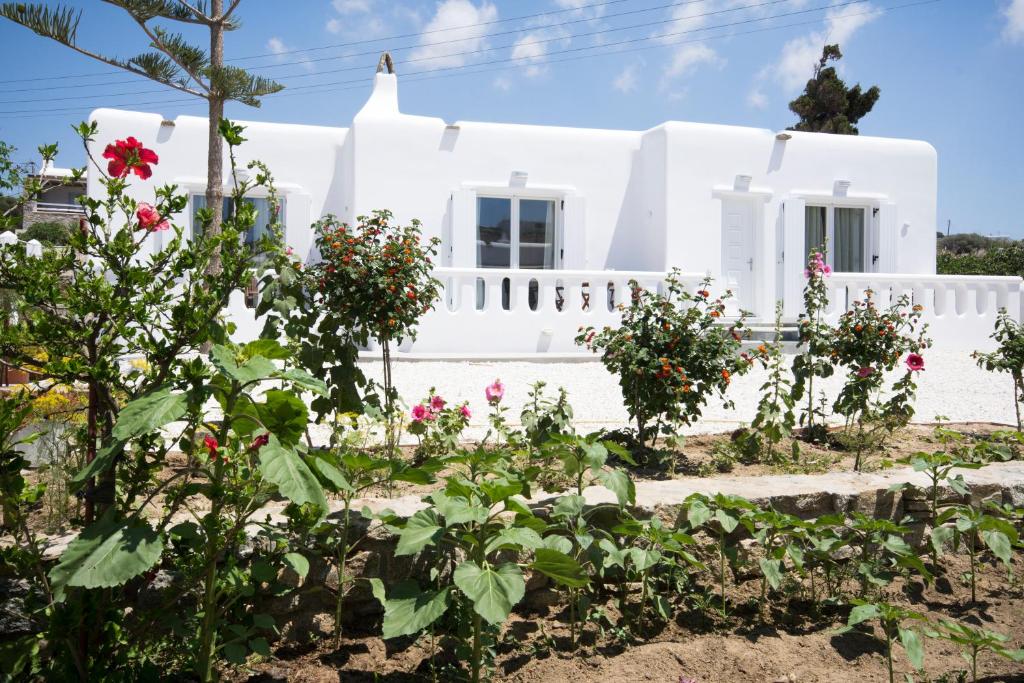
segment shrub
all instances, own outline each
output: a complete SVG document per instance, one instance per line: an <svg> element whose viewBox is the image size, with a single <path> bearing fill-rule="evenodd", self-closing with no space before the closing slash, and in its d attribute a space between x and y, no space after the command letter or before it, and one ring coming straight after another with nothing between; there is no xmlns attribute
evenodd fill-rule
<svg viewBox="0 0 1024 683"><path fill-rule="evenodd" d="M57 246L64 246L69 243L70 235L70 227L65 223L54 221L43 221L31 225L23 230L20 235L20 239L24 241L29 241L35 239L44 245Z"/></svg>
<svg viewBox="0 0 1024 683"><path fill-rule="evenodd" d="M915 373L924 369L924 360L920 353L929 343L925 336L926 326L918 326L923 307L919 305L910 306L909 298L904 296L886 310L879 309L873 300L873 292L867 289L864 300L854 301L852 309L844 313L832 335L831 361L847 370L846 381L832 409L846 418L847 436L851 436L851 427L856 426L854 442L856 450L855 470L860 470L865 438L877 437L880 431L891 432L896 428L907 424L913 415L913 400L916 389ZM884 383L884 373L894 371L904 356L907 369L903 376L893 384L891 396L884 402L879 399ZM868 432L866 428L869 424L875 427Z"/></svg>
<svg viewBox="0 0 1024 683"><path fill-rule="evenodd" d="M957 253L939 251L937 255L937 270L938 274L966 275L1024 276L1024 244L1017 242L1010 242L1000 246L993 246L980 251Z"/></svg>
<svg viewBox="0 0 1024 683"><path fill-rule="evenodd" d="M420 462L430 457L441 456L453 451L458 447L461 435L467 426L471 417L471 412L466 402L450 406L432 387L427 398L412 407L410 416L412 421L407 430L420 440L416 452L416 461Z"/></svg>
<svg viewBox="0 0 1024 683"><path fill-rule="evenodd" d="M632 297L629 305L620 305L623 320L618 328L607 327L600 331L589 328L581 329L576 342L602 354L602 361L608 370L617 375L630 418L635 421L641 447L651 446L661 433L670 433L675 424L689 424L701 415L702 408L713 394L721 397L727 407L733 404L724 396L733 376L746 372L751 362L739 355L745 314L730 325L720 324L725 308L722 298L712 299L709 289L712 280L706 279L693 295L684 289L678 270L674 270L666 277L664 294L642 289L635 281L631 281Z"/></svg>
<svg viewBox="0 0 1024 683"><path fill-rule="evenodd" d="M332 214L315 223L316 243L323 260L313 269L324 308L336 313L358 343L365 346L372 337L380 344L384 362L384 389L386 406L391 414L395 397L391 373L390 353L392 343L399 344L407 337L415 339L417 324L421 316L430 310L440 295L440 282L431 276L432 259L441 240L434 238L423 242L420 221L414 220L407 226L393 225L391 211L375 209L370 216L359 216L355 226L340 222Z"/></svg>
<svg viewBox="0 0 1024 683"><path fill-rule="evenodd" d="M825 416L823 409L815 408L814 381L816 377L826 378L832 375L833 369L828 359L830 327L823 319L823 313L828 304L826 279L831 273L831 268L825 262L825 253L813 251L809 254L805 276L807 281L803 292L804 308L798 319L799 347L803 351L794 357L793 366L794 383L791 390L794 403L806 396L807 408L799 420L804 427L804 435L809 441L823 440Z"/></svg>

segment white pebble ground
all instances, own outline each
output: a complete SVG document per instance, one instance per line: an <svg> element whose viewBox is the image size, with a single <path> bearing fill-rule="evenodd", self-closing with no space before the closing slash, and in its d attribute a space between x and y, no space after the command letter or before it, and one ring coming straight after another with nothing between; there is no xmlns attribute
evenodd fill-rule
<svg viewBox="0 0 1024 683"><path fill-rule="evenodd" d="M503 404L510 408L506 414L511 424L517 424L531 384L539 380L545 381L552 396L557 386L566 388L574 412L577 429L584 432L628 425L628 419L616 378L607 372L598 360L509 361L491 360L420 360L400 359L394 362L394 381L404 402L411 406L427 396L431 386L450 403L468 401L473 414L469 438L476 438L484 432L489 408L484 397L484 387L498 378L507 386ZM932 349L926 354L926 369L919 373L915 422L930 422L940 417L953 421L973 421L1015 424L1012 384L1009 375L992 373L979 369L967 351L943 351ZM735 402L735 409L726 408L720 399L711 399L702 416L686 433L699 433L726 431L751 420L755 413L761 386L767 377L764 370L757 368L733 381L727 396ZM379 382L382 378L382 362L365 358L359 363L365 373ZM832 400L838 392L843 378L834 376L823 382L818 380Z"/></svg>

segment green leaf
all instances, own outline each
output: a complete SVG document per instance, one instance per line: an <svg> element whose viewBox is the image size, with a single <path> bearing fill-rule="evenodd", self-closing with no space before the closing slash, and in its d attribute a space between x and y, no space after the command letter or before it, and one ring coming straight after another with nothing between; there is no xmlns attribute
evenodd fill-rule
<svg viewBox="0 0 1024 683"><path fill-rule="evenodd" d="M159 561L163 550L163 538L148 524L139 520L116 520L109 513L99 521L86 529L66 548L59 562L49 573L55 591L63 597L63 587L70 586L89 588L113 587L120 585L150 569Z"/></svg>
<svg viewBox="0 0 1024 683"><path fill-rule="evenodd" d="M656 565L660 560L662 556L660 552L656 550L635 547L627 549L626 553L632 562L637 571L644 571Z"/></svg>
<svg viewBox="0 0 1024 683"><path fill-rule="evenodd" d="M412 515L401 530L395 552L395 556L411 555L419 552L425 547L434 543L441 536L443 529L438 522L438 518L434 510L420 510Z"/></svg>
<svg viewBox="0 0 1024 683"><path fill-rule="evenodd" d="M247 358L252 358L258 356L273 360L286 360L291 357L291 353L279 342L273 339L258 339L245 344L242 350L242 354Z"/></svg>
<svg viewBox="0 0 1024 683"><path fill-rule="evenodd" d="M283 561L293 569L300 578L305 578L309 572L310 564L308 559L300 553L295 552L291 552L284 555Z"/></svg>
<svg viewBox="0 0 1024 683"><path fill-rule="evenodd" d="M713 517L727 534L733 532L738 525L738 519L721 509L717 509L714 513Z"/></svg>
<svg viewBox="0 0 1024 683"><path fill-rule="evenodd" d="M91 463L89 463L75 474L70 481L73 492L80 488L86 481L94 477L107 470L119 455L123 452L125 441L115 440L99 450Z"/></svg>
<svg viewBox="0 0 1024 683"><path fill-rule="evenodd" d="M564 586L575 588L582 588L589 584L589 579L582 567L577 561L568 555L557 550L542 547L535 550L535 560L529 565L532 569L545 575Z"/></svg>
<svg viewBox="0 0 1024 683"><path fill-rule="evenodd" d="M267 379L276 373L277 369L272 361L262 356L254 356L240 365L237 364L234 353L228 347L217 345L211 349L211 361L218 370L233 380L243 385L260 380Z"/></svg>
<svg viewBox="0 0 1024 683"><path fill-rule="evenodd" d="M515 563L504 563L496 567L482 567L474 562L468 561L458 565L453 575L454 584L472 601L475 612L492 625L499 625L505 621L512 609L525 595L525 582L521 569Z"/></svg>
<svg viewBox="0 0 1024 683"><path fill-rule="evenodd" d="M270 434L268 443L259 449L260 470L264 478L271 483L276 484L281 495L297 505L312 503L319 507L325 514L328 510L328 505L323 489L313 473L304 461L293 448L283 446L275 434Z"/></svg>
<svg viewBox="0 0 1024 683"><path fill-rule="evenodd" d="M687 521L692 528L696 528L701 526L711 518L712 512L703 500L697 499L693 499L689 504L687 510Z"/></svg>
<svg viewBox="0 0 1024 683"><path fill-rule="evenodd" d="M530 528L518 526L514 527L507 527L499 531L488 543L485 549L486 555L500 548L520 548L535 549L543 547L544 542L538 532Z"/></svg>
<svg viewBox="0 0 1024 683"><path fill-rule="evenodd" d="M418 633L442 616L448 608L450 596L450 589L446 588L436 591L423 591L416 582L409 580L400 583L393 587L391 597L385 597L383 583L378 579L370 579L373 594L384 607L385 613L382 628L383 638L388 639Z"/></svg>
<svg viewBox="0 0 1024 683"><path fill-rule="evenodd" d="M620 506L632 505L635 501L635 484L626 472L618 469L602 472L599 478L603 485L615 494Z"/></svg>
<svg viewBox="0 0 1024 683"><path fill-rule="evenodd" d="M348 481L342 472L331 462L320 453L313 455L312 463L315 470L334 487L336 491L354 492L355 490Z"/></svg>
<svg viewBox="0 0 1024 683"><path fill-rule="evenodd" d="M848 618L847 625L852 626L856 625L865 621L879 617L879 610L877 606L873 604L862 604L856 606L852 609Z"/></svg>
<svg viewBox="0 0 1024 683"><path fill-rule="evenodd" d="M305 432L308 419L308 410L304 402L290 392L279 390L270 390L265 393L265 402L255 404L260 419L264 426L284 443L293 445L298 443Z"/></svg>
<svg viewBox="0 0 1024 683"><path fill-rule="evenodd" d="M248 655L248 650L243 644L236 642L229 642L224 645L224 655L226 660L232 664L241 665L245 663Z"/></svg>
<svg viewBox="0 0 1024 683"><path fill-rule="evenodd" d="M898 630L900 640L914 669L919 671L923 669L924 663L924 653L922 643L920 637L915 631L901 627Z"/></svg>
<svg viewBox="0 0 1024 683"><path fill-rule="evenodd" d="M585 503L585 499L581 496L573 494L559 497L556 501L551 511L551 515L556 518L571 519L577 517L582 513Z"/></svg>
<svg viewBox="0 0 1024 683"><path fill-rule="evenodd" d="M488 519L488 509L481 505L475 505L465 498L448 495L445 491L439 491L427 497L434 505L437 511L444 519L445 525L449 526L471 522L482 523Z"/></svg>
<svg viewBox="0 0 1024 683"><path fill-rule="evenodd" d="M544 537L544 547L566 554L572 551L572 541L564 536L552 535L550 536Z"/></svg>
<svg viewBox="0 0 1024 683"><path fill-rule="evenodd" d="M1006 534L1000 531L990 530L986 530L981 533L984 542L998 559L1000 559L1007 567L1011 567L1012 557L1011 544Z"/></svg>
<svg viewBox="0 0 1024 683"><path fill-rule="evenodd" d="M249 649L253 652L262 656L269 657L271 653L268 641L262 637L257 637L252 639L248 643Z"/></svg>
<svg viewBox="0 0 1024 683"><path fill-rule="evenodd" d="M282 372L278 372L275 376L290 382L299 387L321 396L328 396L329 392L326 382L316 378L302 370L293 368Z"/></svg>
<svg viewBox="0 0 1024 683"><path fill-rule="evenodd" d="M781 561L777 559L760 558L759 565L770 586L774 589L778 589L782 582Z"/></svg>
<svg viewBox="0 0 1024 683"><path fill-rule="evenodd" d="M169 386L146 395L127 404L119 413L117 422L113 430L113 436L116 440L124 442L136 437L149 433L184 416L187 410L187 400L185 395L180 393L172 394Z"/></svg>

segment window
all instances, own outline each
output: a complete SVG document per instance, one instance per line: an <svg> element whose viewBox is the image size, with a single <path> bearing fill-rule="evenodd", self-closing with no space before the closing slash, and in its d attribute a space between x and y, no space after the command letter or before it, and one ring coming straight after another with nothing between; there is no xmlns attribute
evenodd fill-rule
<svg viewBox="0 0 1024 683"><path fill-rule="evenodd" d="M246 197L243 201L256 207L257 217L254 226L247 231L244 237L244 242L252 248L263 237L269 234L272 221L269 199L262 197ZM201 234L202 225L197 216L198 211L206 207L206 199L204 194L192 194L192 233L194 237ZM232 198L226 197L223 201L223 212L225 216L229 215L232 207ZM283 230L283 217L285 213L285 199L278 198L282 226Z"/></svg>
<svg viewBox="0 0 1024 683"><path fill-rule="evenodd" d="M827 261L836 272L865 272L867 260L866 220L867 210L859 207L807 206L805 208L805 251L824 251L826 239L828 246Z"/></svg>
<svg viewBox="0 0 1024 683"><path fill-rule="evenodd" d="M515 197L477 197L477 268L531 269L554 269L556 265L556 201L548 199L531 199ZM528 302L531 309L535 310L538 303L538 284L531 280L528 290ZM502 308L508 311L510 303L510 281L506 277L502 283ZM479 278L477 286L477 309L483 308L485 292L483 280Z"/></svg>
<svg viewBox="0 0 1024 683"><path fill-rule="evenodd" d="M477 266L483 268L552 269L556 267L556 200L509 197L478 197L477 202Z"/></svg>

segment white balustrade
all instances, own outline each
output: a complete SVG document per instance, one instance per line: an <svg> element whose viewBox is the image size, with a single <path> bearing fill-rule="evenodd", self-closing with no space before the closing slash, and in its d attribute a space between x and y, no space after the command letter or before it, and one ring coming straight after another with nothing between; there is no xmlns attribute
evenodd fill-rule
<svg viewBox="0 0 1024 683"><path fill-rule="evenodd" d="M829 290L829 305L825 315L828 320L835 321L870 289L875 304L883 308L906 294L911 304L923 306L922 321L928 324L928 334L939 348L973 350L991 346L990 337L1000 308L1005 308L1019 321L1022 314L1022 279L1018 277L943 275L921 275L870 273L837 273L826 279Z"/></svg>

